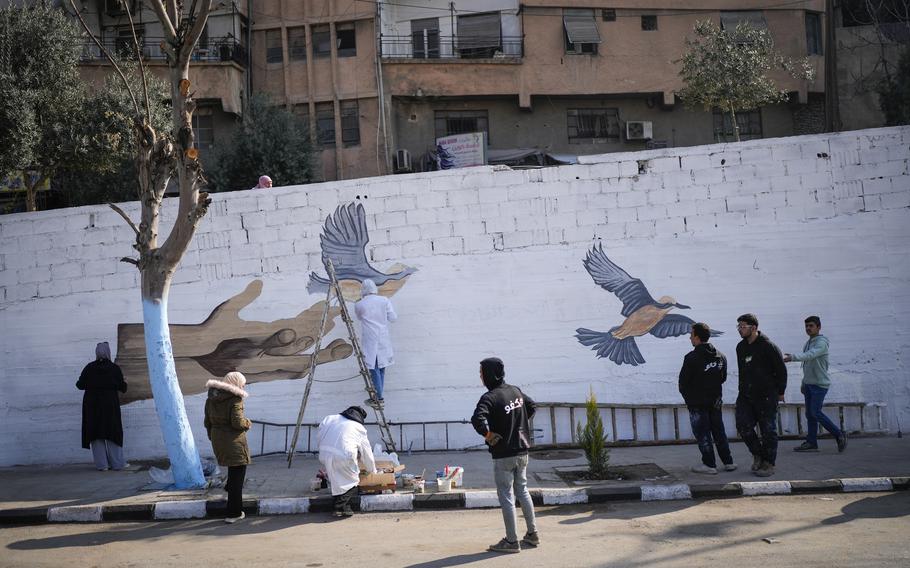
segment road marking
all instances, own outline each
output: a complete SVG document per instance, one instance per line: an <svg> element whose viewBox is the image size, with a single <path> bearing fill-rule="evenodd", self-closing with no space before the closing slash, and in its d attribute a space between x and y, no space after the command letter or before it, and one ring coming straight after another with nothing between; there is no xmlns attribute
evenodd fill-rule
<svg viewBox="0 0 910 568"><path fill-rule="evenodd" d="M673 500L692 499L690 487L686 484L675 484L671 485L645 485L641 486L641 501L668 500Z"/></svg>
<svg viewBox="0 0 910 568"><path fill-rule="evenodd" d="M275 515L308 513L310 505L310 498L266 498L258 500L258 511L260 515Z"/></svg>
<svg viewBox="0 0 910 568"><path fill-rule="evenodd" d="M187 501L165 501L156 503L153 517L158 520L175 519L206 518L206 500L189 500Z"/></svg>
<svg viewBox="0 0 910 568"><path fill-rule="evenodd" d="M102 519L102 506L63 506L61 507L52 507L48 509L47 514L48 521L53 522L100 522Z"/></svg>

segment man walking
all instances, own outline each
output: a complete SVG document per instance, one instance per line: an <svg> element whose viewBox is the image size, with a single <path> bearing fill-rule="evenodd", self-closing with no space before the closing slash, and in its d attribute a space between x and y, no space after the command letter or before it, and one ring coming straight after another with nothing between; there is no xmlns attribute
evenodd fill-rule
<svg viewBox="0 0 910 568"><path fill-rule="evenodd" d="M691 326L690 341L694 349L686 355L679 376L679 390L683 397L688 408L692 431L698 444L702 457L702 463L691 467L692 472L704 474L717 474L717 468L714 448L716 444L718 453L726 471L734 471L737 467L732 457L722 417L722 385L727 379L727 360L710 342L710 327L704 323L696 323Z"/></svg>
<svg viewBox="0 0 910 568"><path fill-rule="evenodd" d="M526 472L528 463L528 449L530 445L530 433L529 420L535 413L535 403L517 387L504 382L504 363L498 358L486 358L480 362L480 377L488 392L482 395L476 406L471 421L474 428L485 439L494 462L494 476L506 530L506 537L489 547L489 551L505 553L519 553L522 547L533 548L539 545L536 523L532 500L527 488ZM520 503L526 524L527 531L519 545L515 509L515 497Z"/></svg>
<svg viewBox="0 0 910 568"><path fill-rule="evenodd" d="M798 361L802 363L803 376L801 390L805 400L805 410L808 430L806 440L793 450L800 452L811 452L818 451L817 436L819 423L835 438L838 452L843 452L847 444L846 434L839 429L822 411L824 400L830 386L830 378L828 372L829 339L820 333L821 325L819 316L810 316L805 319L805 330L809 338L800 354L784 354L784 362Z"/></svg>
<svg viewBox="0 0 910 568"><path fill-rule="evenodd" d="M361 323L362 330L361 339L361 344L365 362L371 376L376 398L367 399L365 403L374 407L382 407L384 403L384 380L385 368L393 364L393 353L388 324L396 321L397 317L391 302L388 298L378 295L377 285L370 279L363 279L361 286L361 300L355 304L355 315Z"/></svg>
<svg viewBox="0 0 910 568"><path fill-rule="evenodd" d="M739 316L737 330L742 339L737 345L736 349L739 374L739 391L736 403L736 425L738 433L753 455L752 472L761 478L774 475L778 444L777 423L778 402L783 402L787 379L786 366L779 348L758 330L758 319L753 313ZM755 432L756 424L761 432L761 438Z"/></svg>

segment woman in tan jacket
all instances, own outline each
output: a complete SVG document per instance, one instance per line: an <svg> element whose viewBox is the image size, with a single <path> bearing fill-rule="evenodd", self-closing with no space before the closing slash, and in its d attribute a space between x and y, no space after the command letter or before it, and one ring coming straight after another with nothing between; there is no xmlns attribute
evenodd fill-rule
<svg viewBox="0 0 910 568"><path fill-rule="evenodd" d="M209 389L205 407L205 426L216 458L219 465L228 467L228 475L225 488L228 494L226 523L233 523L245 517L242 507L242 490L247 465L251 463L246 435L246 431L250 429L251 423L244 415L244 406L243 399L249 395L244 389L246 378L239 372L230 372L221 380L208 380L205 386Z"/></svg>

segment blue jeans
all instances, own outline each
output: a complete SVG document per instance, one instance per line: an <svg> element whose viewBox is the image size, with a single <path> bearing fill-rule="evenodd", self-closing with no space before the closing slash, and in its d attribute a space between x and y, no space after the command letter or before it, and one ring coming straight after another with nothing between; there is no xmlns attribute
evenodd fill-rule
<svg viewBox="0 0 910 568"><path fill-rule="evenodd" d="M765 398L753 399L748 397L740 396L736 402L736 428L741 438L748 448L753 456L758 457L771 465L775 465L778 445L777 424L778 401L776 396L769 396ZM760 438L755 429L757 425L761 433Z"/></svg>
<svg viewBox="0 0 910 568"><path fill-rule="evenodd" d="M506 530L506 538L511 542L518 541L515 511L515 495L519 501L526 524L528 533L536 532L536 522L532 500L527 487L526 472L529 458L527 454L504 458L494 459L494 477Z"/></svg>
<svg viewBox="0 0 910 568"><path fill-rule="evenodd" d="M835 425L833 421L824 414L822 410L823 402L828 390L815 385L806 384L802 386L804 393L806 417L808 430L806 438L806 442L812 445L817 445L817 436L819 423L830 433L836 438L840 438L842 434L841 430Z"/></svg>
<svg viewBox="0 0 910 568"><path fill-rule="evenodd" d="M383 398L384 374L385 368L379 368L377 364L377 366L369 370L372 380L374 388L376 392L377 399L382 400Z"/></svg>
<svg viewBox="0 0 910 568"><path fill-rule="evenodd" d="M706 467L717 468L714 448L715 444L723 464L732 464L733 460L723 422L721 408L713 406L692 406L688 407L691 427L702 456L702 462Z"/></svg>

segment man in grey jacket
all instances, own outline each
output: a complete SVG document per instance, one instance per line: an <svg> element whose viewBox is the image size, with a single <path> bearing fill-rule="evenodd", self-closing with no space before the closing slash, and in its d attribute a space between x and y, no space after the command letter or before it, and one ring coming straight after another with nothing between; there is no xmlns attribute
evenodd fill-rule
<svg viewBox="0 0 910 568"><path fill-rule="evenodd" d="M830 378L828 372L829 339L820 333L821 325L819 316L810 316L805 319L805 330L809 338L805 345L802 353L784 355L784 362L798 361L802 363L803 375L801 391L805 399L805 410L808 430L806 440L793 450L800 452L811 452L818 451L817 436L819 423L834 436L839 452L843 452L847 444L846 434L839 429L822 411L824 400L830 386Z"/></svg>

